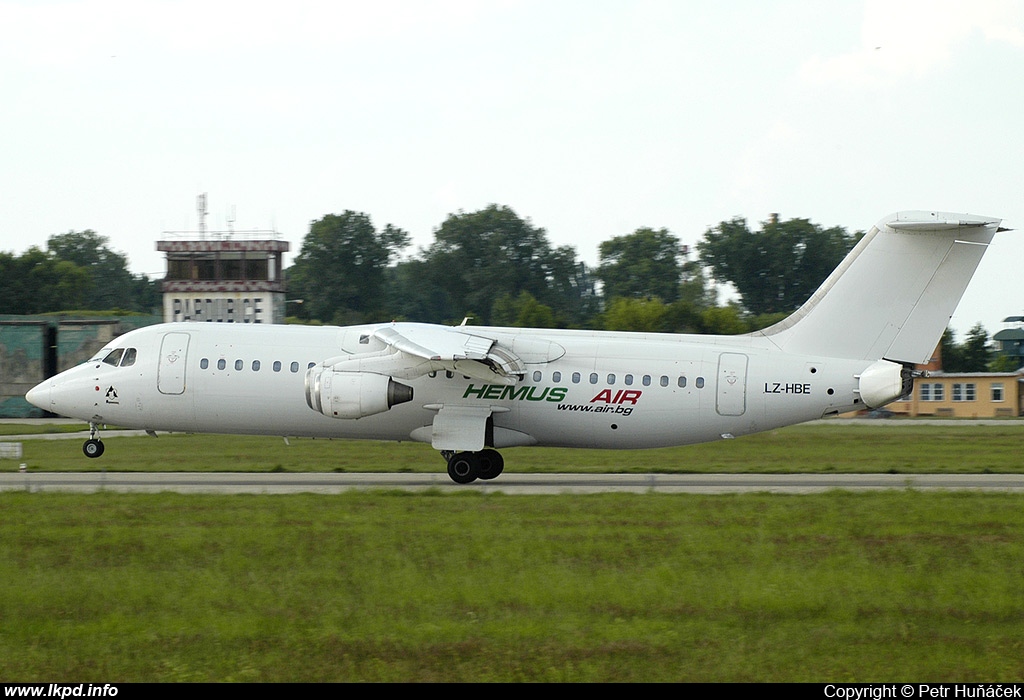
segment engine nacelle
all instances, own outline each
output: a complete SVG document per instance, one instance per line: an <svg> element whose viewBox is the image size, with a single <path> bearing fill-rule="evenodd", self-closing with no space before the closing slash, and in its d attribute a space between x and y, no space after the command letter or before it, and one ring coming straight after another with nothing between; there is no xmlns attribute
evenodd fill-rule
<svg viewBox="0 0 1024 700"><path fill-rule="evenodd" d="M395 381L389 376L365 372L338 372L320 367L314 367L307 371L305 379L306 402L309 407L328 417L342 419L356 419L385 412L392 407L413 400L413 388Z"/></svg>
<svg viewBox="0 0 1024 700"><path fill-rule="evenodd" d="M864 404L870 408L878 408L902 396L910 390L905 384L905 371L902 365L886 360L878 360L867 368L859 377L859 393ZM910 386L912 388L912 380Z"/></svg>

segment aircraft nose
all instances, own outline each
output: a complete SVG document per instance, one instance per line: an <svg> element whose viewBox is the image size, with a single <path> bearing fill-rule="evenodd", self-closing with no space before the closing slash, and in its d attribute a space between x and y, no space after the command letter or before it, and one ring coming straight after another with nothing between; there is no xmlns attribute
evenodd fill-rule
<svg viewBox="0 0 1024 700"><path fill-rule="evenodd" d="M51 383L49 379L32 388L26 393L25 398L28 402L37 407L49 411L50 405Z"/></svg>

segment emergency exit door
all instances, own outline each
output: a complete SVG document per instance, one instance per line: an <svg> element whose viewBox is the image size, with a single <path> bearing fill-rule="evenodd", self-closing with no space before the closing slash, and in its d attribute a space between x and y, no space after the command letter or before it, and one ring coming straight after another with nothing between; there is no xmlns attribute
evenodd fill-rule
<svg viewBox="0 0 1024 700"><path fill-rule="evenodd" d="M739 353L722 353L719 358L717 378L717 390L716 409L719 414L725 416L739 416L744 414L746 401L746 380L748 360L747 355Z"/></svg>
<svg viewBox="0 0 1024 700"><path fill-rule="evenodd" d="M190 337L188 333L177 332L165 333L162 340L157 375L158 390L163 394L178 395L183 394L186 386L186 366L187 354Z"/></svg>

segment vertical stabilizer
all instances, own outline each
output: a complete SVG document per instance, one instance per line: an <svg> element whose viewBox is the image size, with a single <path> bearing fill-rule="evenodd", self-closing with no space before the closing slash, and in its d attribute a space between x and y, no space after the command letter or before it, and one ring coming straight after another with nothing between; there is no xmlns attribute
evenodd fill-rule
<svg viewBox="0 0 1024 700"><path fill-rule="evenodd" d="M963 214L911 211L888 216L872 228L802 307L786 319L760 332L786 352L867 360L886 359L910 364L928 361L1000 223L998 219Z"/></svg>

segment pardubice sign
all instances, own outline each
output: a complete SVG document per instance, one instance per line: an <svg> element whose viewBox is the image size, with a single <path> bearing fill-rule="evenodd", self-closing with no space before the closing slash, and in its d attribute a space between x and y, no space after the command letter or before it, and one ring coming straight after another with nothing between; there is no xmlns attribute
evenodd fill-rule
<svg viewBox="0 0 1024 700"><path fill-rule="evenodd" d="M272 294L254 295L250 293L221 293L217 295L180 293L175 295L165 295L165 320L174 322L183 321L200 321L234 323L274 323L273 312Z"/></svg>

